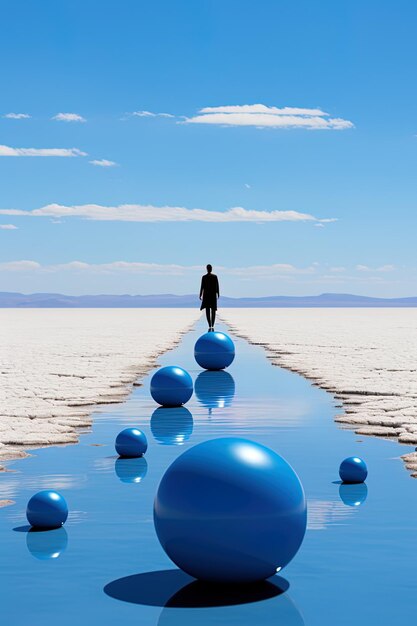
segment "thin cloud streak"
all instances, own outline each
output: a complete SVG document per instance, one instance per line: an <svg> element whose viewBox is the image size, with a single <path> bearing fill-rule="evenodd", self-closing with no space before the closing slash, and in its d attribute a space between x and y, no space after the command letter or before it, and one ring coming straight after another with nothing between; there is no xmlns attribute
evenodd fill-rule
<svg viewBox="0 0 417 626"><path fill-rule="evenodd" d="M43 148L39 149L35 148L15 148L4 145L0 145L0 157L72 157L87 156L87 154L76 148Z"/></svg>
<svg viewBox="0 0 417 626"><path fill-rule="evenodd" d="M95 166L103 167L106 168L110 167L114 167L118 165L116 162L109 160L105 159L102 159L98 160L90 160L89 163Z"/></svg>
<svg viewBox="0 0 417 626"><path fill-rule="evenodd" d="M0 224L0 230L17 230L18 228L18 227L12 224Z"/></svg>
<svg viewBox="0 0 417 626"><path fill-rule="evenodd" d="M19 120L24 119L28 119L32 116L26 113L17 113L11 112L4 115L3 116L4 118L9 119Z"/></svg>
<svg viewBox="0 0 417 626"><path fill-rule="evenodd" d="M54 218L75 217L98 221L154 222L198 222L221 223L253 222L257 223L284 222L300 222L327 223L337 221L337 218L319 218L311 214L290 210L274 210L270 211L258 210L249 210L242 207L234 207L224 211L214 211L203 209L189 209L184 207L143 205L136 204L130 205L107 206L92 204L70 206L55 204L50 204L38 209L27 211L16 209L0 209L0 215L14 215L30 217L50 217Z"/></svg>

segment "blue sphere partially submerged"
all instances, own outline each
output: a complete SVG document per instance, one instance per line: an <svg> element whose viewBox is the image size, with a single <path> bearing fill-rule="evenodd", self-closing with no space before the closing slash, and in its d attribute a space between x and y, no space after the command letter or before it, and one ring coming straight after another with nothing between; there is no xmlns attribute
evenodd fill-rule
<svg viewBox="0 0 417 626"><path fill-rule="evenodd" d="M145 434L137 428L133 427L134 428L127 428L121 431L117 436L115 443L115 448L120 457L135 458L143 456L146 452L148 446Z"/></svg>
<svg viewBox="0 0 417 626"><path fill-rule="evenodd" d="M43 490L31 497L27 506L26 514L29 524L35 528L44 528L42 529L59 528L64 524L68 516L68 506L63 496L57 492L52 490Z"/></svg>
<svg viewBox="0 0 417 626"><path fill-rule="evenodd" d="M339 474L342 482L347 483L362 483L366 480L368 473L367 466L365 462L361 458L357 457L347 457L341 464L339 470Z"/></svg>
<svg viewBox="0 0 417 626"><path fill-rule="evenodd" d="M207 332L198 339L195 345L194 351L194 355L197 362L202 368L209 370L221 370L227 367L233 362L235 355L235 349L234 344L230 337L224 333L220 332Z"/></svg>
<svg viewBox="0 0 417 626"><path fill-rule="evenodd" d="M189 373L181 367L175 366L167 366L158 370L151 379L150 390L152 397L159 405L170 407L175 407L183 405L191 398L193 391L193 382Z"/></svg>
<svg viewBox="0 0 417 626"><path fill-rule="evenodd" d="M154 504L154 524L161 545L176 565L195 578L213 582L246 583L263 580L273 575L289 563L300 547L306 530L306 500L300 480L290 465L279 455L265 446L241 438L223 438L203 442L186 451L172 463L161 480Z"/></svg>

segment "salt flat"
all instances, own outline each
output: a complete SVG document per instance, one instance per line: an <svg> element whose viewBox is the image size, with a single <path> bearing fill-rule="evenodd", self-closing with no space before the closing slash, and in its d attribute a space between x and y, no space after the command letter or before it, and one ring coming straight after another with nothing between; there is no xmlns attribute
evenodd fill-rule
<svg viewBox="0 0 417 626"><path fill-rule="evenodd" d="M98 405L122 401L130 391L131 385L155 365L158 355L171 348L199 317L200 311L190 309L0 309L0 459L16 458L25 455L25 449L51 444L73 443L78 440L78 428L91 426L91 413Z"/></svg>
<svg viewBox="0 0 417 626"><path fill-rule="evenodd" d="M333 309L222 309L221 316L234 332L254 343L264 346L272 362L303 375L333 394L343 402L344 413L335 417L336 421L354 429L359 434L392 437L405 444L417 445L417 310L403 308ZM417 452L402 457L413 476L417 478Z"/></svg>

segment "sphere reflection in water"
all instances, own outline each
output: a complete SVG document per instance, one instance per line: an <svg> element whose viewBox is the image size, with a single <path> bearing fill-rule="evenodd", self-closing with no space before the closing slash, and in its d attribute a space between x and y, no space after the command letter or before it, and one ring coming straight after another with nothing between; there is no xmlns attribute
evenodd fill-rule
<svg viewBox="0 0 417 626"><path fill-rule="evenodd" d="M219 408L229 407L232 403L233 398L235 394L235 383L233 377L227 371L222 370L218 371L204 371L199 374L195 382L195 392L200 404L209 409L211 415L212 409Z"/></svg>
<svg viewBox="0 0 417 626"><path fill-rule="evenodd" d="M65 551L68 541L68 536L64 527L52 530L42 530L32 529L27 532L26 537L27 548L34 557L40 560L44 560L55 559L59 557L61 553Z"/></svg>
<svg viewBox="0 0 417 626"><path fill-rule="evenodd" d="M287 594L278 591L265 596L263 602L261 597L253 599L248 598L238 602L229 597L230 589L220 586L216 592L216 586L205 586L208 591L204 592L204 583L197 581L185 586L170 598L159 617L158 626L197 626L229 626L234 623L240 626L273 626L304 626L304 621L299 611ZM240 586L239 590L241 596L251 595L251 591L260 584L247 588ZM273 578L268 581L264 581L261 585L274 587Z"/></svg>
<svg viewBox="0 0 417 626"><path fill-rule="evenodd" d="M193 417L189 410L184 407L176 407L170 408L160 407L153 412L150 425L153 436L158 442L164 445L181 445L190 438L193 431Z"/></svg>
<svg viewBox="0 0 417 626"><path fill-rule="evenodd" d="M367 497L368 491L366 483L352 484L346 484L342 483L339 487L339 495L343 503L348 506L355 507L359 506L364 503Z"/></svg>
<svg viewBox="0 0 417 626"><path fill-rule="evenodd" d="M148 465L145 458L143 456L138 458L118 458L115 462L115 473L122 483L139 483L146 477Z"/></svg>

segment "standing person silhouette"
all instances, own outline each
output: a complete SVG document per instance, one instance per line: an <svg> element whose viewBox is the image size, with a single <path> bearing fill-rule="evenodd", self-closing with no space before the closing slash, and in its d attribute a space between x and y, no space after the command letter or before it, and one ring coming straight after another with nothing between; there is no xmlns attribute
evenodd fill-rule
<svg viewBox="0 0 417 626"><path fill-rule="evenodd" d="M207 274L203 275L201 280L200 295L201 305L200 310L205 309L207 320L209 327L209 332L214 330L214 326L217 307L217 300L219 297L219 284L217 276L212 273L212 267L209 263L206 267L207 271Z"/></svg>

